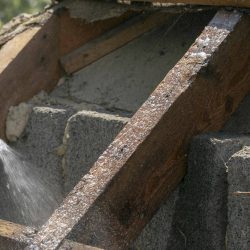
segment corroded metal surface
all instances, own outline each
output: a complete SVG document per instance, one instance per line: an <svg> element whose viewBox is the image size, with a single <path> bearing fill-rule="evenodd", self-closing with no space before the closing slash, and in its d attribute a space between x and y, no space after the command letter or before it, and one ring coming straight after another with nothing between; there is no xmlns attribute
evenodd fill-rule
<svg viewBox="0 0 250 250"><path fill-rule="evenodd" d="M249 61L250 49L248 43L250 36L250 20L236 12L222 12L218 13L184 56L169 73L104 153L100 157L89 172L81 180L35 237L29 249L57 249L65 237L69 235L73 238L83 242L93 241L97 245L110 249L122 249L132 240L133 240L158 207L163 196L173 190L185 174L186 151L191 137L203 131L216 130L220 128L235 109L238 104L250 89ZM240 42L238 36L242 34Z"/></svg>

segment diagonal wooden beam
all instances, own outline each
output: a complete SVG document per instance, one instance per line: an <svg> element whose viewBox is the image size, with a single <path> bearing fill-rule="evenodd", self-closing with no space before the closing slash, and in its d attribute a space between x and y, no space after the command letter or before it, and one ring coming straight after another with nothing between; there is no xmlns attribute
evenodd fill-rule
<svg viewBox="0 0 250 250"><path fill-rule="evenodd" d="M24 249L29 243L31 239L37 232L37 230L33 228L18 224L0 219L0 244L1 250L20 249ZM102 250L99 248L97 248L67 240L65 240L60 249L63 250L69 249L72 250Z"/></svg>
<svg viewBox="0 0 250 250"><path fill-rule="evenodd" d="M127 1L119 0L117 1L123 3L136 2L146 2L166 4L172 3L173 4L181 3L186 4L206 5L223 6L245 7L249 8L250 6L250 1L248 0L131 0Z"/></svg>
<svg viewBox="0 0 250 250"><path fill-rule="evenodd" d="M134 240L159 206L163 198L176 187L185 174L186 168L186 157L190 140L193 136L205 131L212 131L220 129L233 112L244 97L250 90L250 48L249 44L250 34L250 17L242 15L236 12L228 12L220 11L204 30L184 56L168 74L104 153L99 158L88 174L84 176L36 236L32 243L40 249L52 250L58 248L66 236L80 242L90 242L105 249L125 249L133 239Z"/></svg>
<svg viewBox="0 0 250 250"><path fill-rule="evenodd" d="M172 20L174 15L167 13L156 12L152 14L143 14L136 17L117 28L107 33L95 40L83 46L64 56L60 59L60 63L67 74L73 73L83 68L99 59L117 49L123 46L147 32L154 28L167 22Z"/></svg>

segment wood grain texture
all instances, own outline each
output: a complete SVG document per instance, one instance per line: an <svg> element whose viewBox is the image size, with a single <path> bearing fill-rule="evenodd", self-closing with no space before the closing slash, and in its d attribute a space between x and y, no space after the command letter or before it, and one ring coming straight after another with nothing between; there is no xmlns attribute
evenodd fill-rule
<svg viewBox="0 0 250 250"><path fill-rule="evenodd" d="M0 219L0 249L3 250L17 250L24 249L37 232L38 231L34 228L29 227L18 224ZM102 250L99 248L97 248L67 240L65 240L59 250Z"/></svg>
<svg viewBox="0 0 250 250"><path fill-rule="evenodd" d="M60 75L60 71L57 60L59 58L58 41L58 18L52 15L45 24L41 27L30 28L19 34L12 39L3 46L0 51L0 98L1 102L0 109L0 115L1 119L0 126L0 137L4 139L5 133L5 120L8 110L11 105L15 105L30 98L40 91L43 90L51 90L58 80Z"/></svg>
<svg viewBox="0 0 250 250"><path fill-rule="evenodd" d="M100 36L104 33L118 26L125 21L134 15L135 15L135 12L129 11L120 16L90 23L86 22L82 16L82 19L76 18L71 18L69 11L65 9L61 9L56 12L59 18L60 25L59 29L60 29L59 35L60 33L59 41L60 39L60 55L63 56L82 46L93 39Z"/></svg>
<svg viewBox="0 0 250 250"><path fill-rule="evenodd" d="M5 139L5 120L10 106L16 105L31 98L42 90L49 92L55 87L59 79L64 74L59 64L59 58L68 52L78 47L102 34L108 30L113 28L118 25L132 15L132 12L126 13L120 17L107 19L105 21L88 24L82 19L71 19L67 10L59 9L52 14L44 13L45 17L41 17L34 20L42 20L34 25L27 26L19 32L13 31L13 34L5 34L0 41L3 45L0 49L0 98L1 102L0 109L0 138Z"/></svg>
<svg viewBox="0 0 250 250"><path fill-rule="evenodd" d="M66 236L85 244L89 242L105 249L126 249L130 242L134 240L145 225L150 219L161 203L162 199L176 187L185 174L186 166L186 158L189 144L192 137L204 131L215 131L221 128L244 97L250 90L250 48L249 44L250 34L250 19L247 15L243 17L237 12L222 12L218 13L183 57L167 75L130 121L92 167L88 174L84 176L36 236L32 242L41 249L51 250L57 248Z"/></svg>
<svg viewBox="0 0 250 250"><path fill-rule="evenodd" d="M244 7L250 8L250 1L248 0L132 0L128 2L142 2L161 3L170 3L175 4L179 3L188 4L205 5L224 6ZM121 2L126 2L124 1L118 1Z"/></svg>
<svg viewBox="0 0 250 250"><path fill-rule="evenodd" d="M60 61L62 66L67 74L73 73L83 68L117 49L125 45L138 37L142 35L146 32L156 27L165 23L173 17L173 15L160 12L151 14L141 15L127 23L122 25L114 30L109 32L101 37L85 45L62 57Z"/></svg>

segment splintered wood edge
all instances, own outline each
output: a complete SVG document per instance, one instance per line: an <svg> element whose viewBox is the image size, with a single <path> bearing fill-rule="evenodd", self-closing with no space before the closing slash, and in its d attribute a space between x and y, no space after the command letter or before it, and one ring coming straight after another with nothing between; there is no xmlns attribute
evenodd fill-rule
<svg viewBox="0 0 250 250"><path fill-rule="evenodd" d="M1 250L5 250L13 249L14 246L15 248L16 249L22 249L29 244L32 238L37 232L36 228L29 227L0 219L0 244ZM100 248L96 248L91 246L85 245L68 240L65 240L62 245L59 249L64 250L68 249L75 250L101 250Z"/></svg>
<svg viewBox="0 0 250 250"><path fill-rule="evenodd" d="M107 149L100 157L88 173L80 181L34 238L33 244L44 250L52 250L57 248L65 237L75 228L79 239L88 232L80 232L80 220L96 207L111 209L114 214L110 219L121 225L115 228L121 230L118 234L114 228L112 233L119 238L116 246L111 246L115 241L110 236L105 243L108 249L121 249L133 239L147 222L158 207L163 197L174 189L185 174L185 167L187 147L192 137L203 131L220 129L250 89L248 82L249 76L235 80L237 72L249 66L248 57L249 50L245 51L239 38L239 32L245 34L240 38L248 41L250 33L241 31L249 27L249 23L239 13L220 11L216 15L184 56L169 73ZM128 202L136 211L131 210L123 226L122 213ZM237 39L236 47L227 63L225 58L231 49L232 44ZM235 62L232 57L239 54L243 56L240 61ZM234 67L238 70L232 70L228 72L229 67ZM223 77L218 73L222 71ZM134 178L139 178L133 182Z"/></svg>
<svg viewBox="0 0 250 250"><path fill-rule="evenodd" d="M205 5L222 6L244 7L250 7L250 1L248 0L117 0L117 2L122 3L129 4L135 2L147 2L158 5L163 4L181 4L179 3L186 4Z"/></svg>

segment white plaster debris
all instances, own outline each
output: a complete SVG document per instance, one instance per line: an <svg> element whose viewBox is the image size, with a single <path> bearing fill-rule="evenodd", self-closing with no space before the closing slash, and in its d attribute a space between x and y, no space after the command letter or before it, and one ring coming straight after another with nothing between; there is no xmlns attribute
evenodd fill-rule
<svg viewBox="0 0 250 250"><path fill-rule="evenodd" d="M197 46L202 48L203 46L203 48L208 46L210 41L210 39L211 38L207 37L204 39L203 39L200 37L196 40Z"/></svg>
<svg viewBox="0 0 250 250"><path fill-rule="evenodd" d="M20 136L24 130L28 121L29 117L30 114L32 110L32 106L26 103L21 103L17 106L12 106L10 107L6 121L6 136L9 141L16 141Z"/></svg>
<svg viewBox="0 0 250 250"><path fill-rule="evenodd" d="M17 140L20 137L24 130L26 126L33 107L35 105L40 105L40 104L49 102L49 98L48 94L44 91L41 91L40 93L36 95L27 103L23 102L16 106L10 106L8 114L6 120L6 136L8 140L13 142Z"/></svg>
<svg viewBox="0 0 250 250"><path fill-rule="evenodd" d="M57 84L57 86L60 86L65 83L66 79L66 77L61 77L63 78L60 78Z"/></svg>
<svg viewBox="0 0 250 250"><path fill-rule="evenodd" d="M198 52L196 53L190 53L190 55L188 56L193 57L197 57L203 59L201 60L205 60L211 55L204 52Z"/></svg>
<svg viewBox="0 0 250 250"><path fill-rule="evenodd" d="M99 105L91 104L86 103L82 102L78 104L64 98L56 97L52 97L48 95L45 91L42 91L30 99L27 103L23 102L16 106L10 106L6 121L6 136L8 140L12 142L16 141L20 137L24 130L27 124L30 115L34 106L45 105L61 105L71 107L77 111L86 110L103 110ZM64 79L61 79L58 84L62 84L64 81ZM61 153L61 149L59 149L59 154Z"/></svg>

